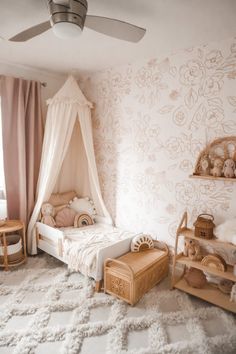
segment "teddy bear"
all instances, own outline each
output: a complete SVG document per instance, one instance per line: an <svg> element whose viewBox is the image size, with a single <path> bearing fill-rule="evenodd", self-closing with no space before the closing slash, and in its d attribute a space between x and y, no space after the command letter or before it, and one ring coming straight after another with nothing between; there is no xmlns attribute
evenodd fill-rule
<svg viewBox="0 0 236 354"><path fill-rule="evenodd" d="M224 163L223 169L223 173L226 178L232 178L234 177L235 163L233 160L233 159L228 158L230 159L226 159Z"/></svg>
<svg viewBox="0 0 236 354"><path fill-rule="evenodd" d="M200 261L202 259L202 255L200 253L200 245L195 241L191 239L185 238L184 247L184 255L192 260L196 261Z"/></svg>
<svg viewBox="0 0 236 354"><path fill-rule="evenodd" d="M55 211L54 206L49 203L44 203L41 208L42 218L41 217L41 222L48 225L52 227L55 227L56 225L56 223L54 219Z"/></svg>
<svg viewBox="0 0 236 354"><path fill-rule="evenodd" d="M213 162L213 168L211 170L211 174L215 177L221 177L222 173L223 166L223 162L221 158L216 158Z"/></svg>

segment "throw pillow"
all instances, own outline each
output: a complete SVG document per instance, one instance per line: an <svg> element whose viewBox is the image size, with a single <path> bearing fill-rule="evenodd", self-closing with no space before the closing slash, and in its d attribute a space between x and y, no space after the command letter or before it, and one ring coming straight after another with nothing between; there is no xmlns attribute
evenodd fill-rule
<svg viewBox="0 0 236 354"><path fill-rule="evenodd" d="M74 226L74 221L76 214L76 212L72 209L68 207L64 207L66 208L61 209L57 214L55 218L57 228L58 227L67 227Z"/></svg>
<svg viewBox="0 0 236 354"><path fill-rule="evenodd" d="M78 213L80 212L84 212L88 214L93 217L96 215L96 210L93 201L91 200L87 197L83 198L79 198L75 197L69 203L70 208L74 210Z"/></svg>

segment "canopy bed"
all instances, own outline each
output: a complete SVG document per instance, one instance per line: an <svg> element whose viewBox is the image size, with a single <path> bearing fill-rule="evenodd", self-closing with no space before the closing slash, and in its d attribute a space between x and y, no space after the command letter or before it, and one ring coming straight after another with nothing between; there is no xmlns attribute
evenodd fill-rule
<svg viewBox="0 0 236 354"><path fill-rule="evenodd" d="M112 226L112 220L105 206L101 193L98 176L93 145L91 118L91 109L92 105L84 96L74 78L70 76L56 95L48 101L48 108L40 168L37 189L37 199L28 227L27 235L28 251L32 254L37 254L37 247L41 249L75 268L85 274L92 277L98 282L103 278L103 264L106 257L117 257L130 250L130 243L134 234L122 231ZM60 222L72 213L70 205L83 202L78 211L86 212L86 206L92 200L93 210L87 210L88 215L92 213L92 221L89 226L73 225L69 227L55 227L56 223L46 208L57 209L56 218L60 213ZM86 263L89 256L91 260L90 266ZM81 265L81 259L85 260L83 268ZM81 215L77 216L77 221L81 219ZM73 258L77 259L77 263L73 262ZM58 213L58 208L64 210ZM42 219L42 209L45 214ZM44 220L51 221L44 224ZM65 226L62 221L61 226ZM94 264L94 256L96 261Z"/></svg>

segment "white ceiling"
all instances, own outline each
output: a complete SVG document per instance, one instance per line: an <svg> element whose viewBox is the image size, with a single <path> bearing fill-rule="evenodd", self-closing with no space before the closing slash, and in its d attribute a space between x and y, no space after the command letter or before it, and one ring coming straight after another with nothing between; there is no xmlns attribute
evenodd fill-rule
<svg viewBox="0 0 236 354"><path fill-rule="evenodd" d="M4 40L0 41L0 62L24 65L40 69L64 73L73 72L88 72L101 70L108 67L115 66L145 58L158 57L179 49L193 46L229 37L236 35L236 0L88 0L88 14L91 14L115 18L132 23L147 29L145 37L138 43L134 44L108 37L85 28L80 38L69 40L62 40L55 37L51 30L25 43L15 43ZM0 0L0 37L8 38L29 27L44 21L48 19L48 11L46 5L46 0Z"/></svg>

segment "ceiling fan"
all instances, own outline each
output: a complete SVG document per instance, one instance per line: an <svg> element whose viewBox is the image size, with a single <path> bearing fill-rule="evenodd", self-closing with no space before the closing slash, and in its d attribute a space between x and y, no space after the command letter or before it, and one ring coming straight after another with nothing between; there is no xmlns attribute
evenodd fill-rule
<svg viewBox="0 0 236 354"><path fill-rule="evenodd" d="M84 26L106 35L131 42L137 42L142 39L146 31L145 29L126 22L111 18L103 17L99 16L87 15L88 6L87 4L87 0L47 0L50 13L50 20L39 24L21 32L8 40L15 42L23 42L43 33L52 28L52 29L56 36L63 38L69 38L78 36L82 31Z"/></svg>

